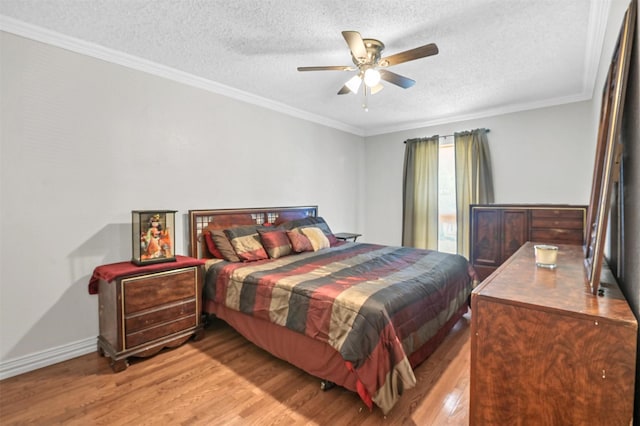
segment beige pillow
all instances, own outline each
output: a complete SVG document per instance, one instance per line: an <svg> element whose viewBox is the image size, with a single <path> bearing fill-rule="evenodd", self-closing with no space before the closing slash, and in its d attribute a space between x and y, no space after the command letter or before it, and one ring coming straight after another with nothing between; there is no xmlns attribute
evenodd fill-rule
<svg viewBox="0 0 640 426"><path fill-rule="evenodd" d="M299 228L300 232L304 234L310 241L314 251L317 251L321 249L330 247L330 243L328 239L324 233L320 228L314 227L307 227L303 228Z"/></svg>

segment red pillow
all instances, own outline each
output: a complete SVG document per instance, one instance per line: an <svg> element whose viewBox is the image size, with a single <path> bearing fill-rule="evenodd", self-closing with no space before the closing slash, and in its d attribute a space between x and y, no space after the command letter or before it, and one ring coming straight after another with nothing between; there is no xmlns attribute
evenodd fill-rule
<svg viewBox="0 0 640 426"><path fill-rule="evenodd" d="M305 212L289 211L285 211L280 213L274 222L274 226L278 226L283 223L294 220L298 219L302 219L307 217L307 213Z"/></svg>
<svg viewBox="0 0 640 426"><path fill-rule="evenodd" d="M290 241L294 252L300 253L307 251L313 251L313 247L309 239L305 235L300 233L296 231L285 231Z"/></svg>
<svg viewBox="0 0 640 426"><path fill-rule="evenodd" d="M252 218L251 214L234 214L231 213L227 214L216 215L208 225L215 227L215 229L225 229L239 226L256 225L256 221Z"/></svg>
<svg viewBox="0 0 640 426"><path fill-rule="evenodd" d="M270 258L277 258L291 254L292 247L289 239L284 231L280 230L258 230L262 243Z"/></svg>
<svg viewBox="0 0 640 426"><path fill-rule="evenodd" d="M222 254L218 248L213 240L211 233L209 231L205 231L204 234L206 245L210 254L216 258L220 259L224 259L223 255Z"/></svg>

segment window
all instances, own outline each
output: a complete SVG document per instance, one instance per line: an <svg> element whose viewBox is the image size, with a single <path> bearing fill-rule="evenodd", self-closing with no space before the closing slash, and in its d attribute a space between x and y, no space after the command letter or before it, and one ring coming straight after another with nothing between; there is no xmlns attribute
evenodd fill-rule
<svg viewBox="0 0 640 426"><path fill-rule="evenodd" d="M493 202L493 188L487 136L488 129L477 129L472 131L459 132L445 136L434 135L427 138L415 138L406 140L403 180L403 215L402 244L406 246L438 250L469 256L469 205ZM451 143L449 137L454 137Z"/></svg>
<svg viewBox="0 0 640 426"><path fill-rule="evenodd" d="M439 164L438 167L438 251L446 252L455 254L457 251L457 229L456 206L455 156L455 151L453 142L442 138L439 144L438 157Z"/></svg>

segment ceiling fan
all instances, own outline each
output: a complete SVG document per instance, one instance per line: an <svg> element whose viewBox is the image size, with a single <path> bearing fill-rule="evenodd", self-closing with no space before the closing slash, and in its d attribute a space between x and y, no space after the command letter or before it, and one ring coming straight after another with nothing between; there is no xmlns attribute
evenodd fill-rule
<svg viewBox="0 0 640 426"><path fill-rule="evenodd" d="M357 93L360 87L364 81L364 95L377 93L384 88L380 81L381 79L405 89L415 85L416 81L385 69L388 67L410 61L438 54L438 47L433 43L381 58L381 54L385 47L383 43L376 39L362 38L358 31L343 31L342 34L348 45L355 66L321 66L297 67L297 71L323 71L327 70L346 71L357 71L356 75L347 81L343 87L338 91L339 95L350 93Z"/></svg>

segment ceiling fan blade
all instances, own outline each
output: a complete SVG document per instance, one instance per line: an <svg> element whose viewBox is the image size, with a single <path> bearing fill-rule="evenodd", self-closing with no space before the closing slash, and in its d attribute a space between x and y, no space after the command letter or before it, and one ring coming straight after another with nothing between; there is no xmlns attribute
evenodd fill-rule
<svg viewBox="0 0 640 426"><path fill-rule="evenodd" d="M402 52L383 58L379 61L379 66L390 66L421 58L438 54L439 51L437 46L434 42L423 46L412 49Z"/></svg>
<svg viewBox="0 0 640 426"><path fill-rule="evenodd" d="M415 84L415 80L410 79L406 77L400 75L384 69L379 70L382 79L405 89L411 87Z"/></svg>
<svg viewBox="0 0 640 426"><path fill-rule="evenodd" d="M308 67L298 67L297 70L300 71L322 71L326 70L345 71L351 71L355 70L355 68L350 66L310 66Z"/></svg>
<svg viewBox="0 0 640 426"><path fill-rule="evenodd" d="M363 40L359 32L355 31L343 31L342 34L346 41L354 58L362 59L363 61L367 59L367 50Z"/></svg>

